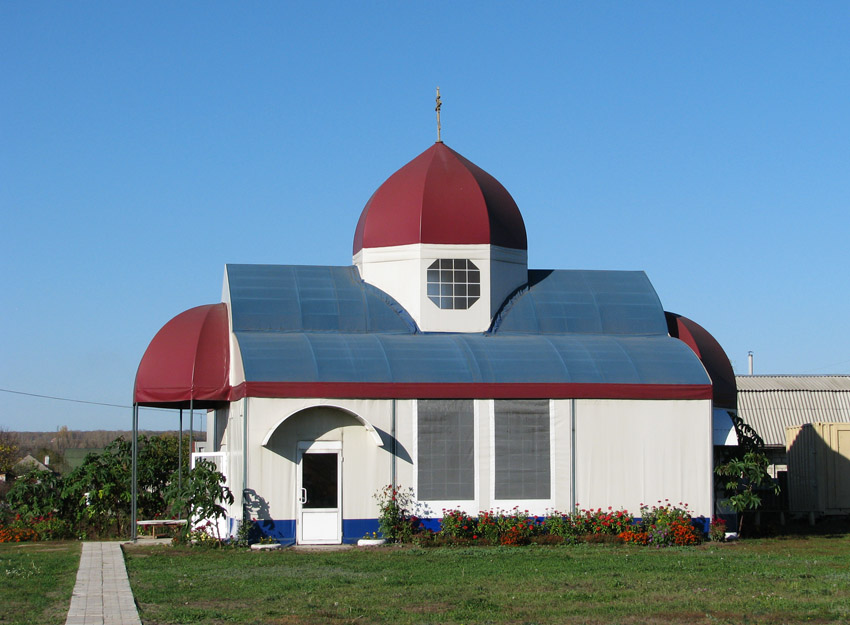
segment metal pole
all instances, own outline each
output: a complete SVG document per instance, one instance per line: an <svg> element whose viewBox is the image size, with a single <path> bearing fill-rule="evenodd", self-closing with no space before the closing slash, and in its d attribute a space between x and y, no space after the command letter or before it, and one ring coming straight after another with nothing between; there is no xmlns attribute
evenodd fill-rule
<svg viewBox="0 0 850 625"><path fill-rule="evenodd" d="M246 396L244 399L243 430L243 464L242 487L242 512L243 520L247 519L247 512L245 506L246 502L245 492L246 493L248 486L247 476L248 468L248 399Z"/></svg>
<svg viewBox="0 0 850 625"><path fill-rule="evenodd" d="M190 419L189 442L189 446L190 460L193 452L193 419L194 413L193 402L193 398L190 398Z"/></svg>
<svg viewBox="0 0 850 625"><path fill-rule="evenodd" d="M182 407L179 411L179 424L178 447L178 488L182 490L183 453L182 455L183 424L183 411Z"/></svg>
<svg viewBox="0 0 850 625"><path fill-rule="evenodd" d="M396 482L396 473L397 469L396 465L397 453L396 428L397 414L397 400L393 398L392 403L391 434L392 443L391 446L391 484L394 490L397 485Z"/></svg>
<svg viewBox="0 0 850 625"><path fill-rule="evenodd" d="M133 402L132 445L132 473L131 496L131 540L135 542L137 539L137 483L138 471L137 467L138 461L138 404Z"/></svg>
<svg viewBox="0 0 850 625"><path fill-rule="evenodd" d="M570 403L571 433L570 439L571 449L571 503L570 507L574 513L576 510L576 501L577 497L576 492L576 468L577 464L576 459L576 400L572 399Z"/></svg>

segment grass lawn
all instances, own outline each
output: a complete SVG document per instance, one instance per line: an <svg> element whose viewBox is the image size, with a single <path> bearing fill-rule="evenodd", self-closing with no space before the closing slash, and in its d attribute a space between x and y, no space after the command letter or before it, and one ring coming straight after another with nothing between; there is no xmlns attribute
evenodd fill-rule
<svg viewBox="0 0 850 625"><path fill-rule="evenodd" d="M0 544L0 623L25 625L42 624L61 624L65 622L80 560L81 542L57 542L9 543Z"/></svg>
<svg viewBox="0 0 850 625"><path fill-rule="evenodd" d="M756 540L682 548L657 549L615 545L443 548L379 548L332 552L217 550L163 547L134 547L126 549L131 584L145 625L164 623L515 623L850 623L850 536L845 536Z"/></svg>

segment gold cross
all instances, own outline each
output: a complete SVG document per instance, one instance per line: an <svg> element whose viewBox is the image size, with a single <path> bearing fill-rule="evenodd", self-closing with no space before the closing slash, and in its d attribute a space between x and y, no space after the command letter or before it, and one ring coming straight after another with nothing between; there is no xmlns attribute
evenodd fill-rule
<svg viewBox="0 0 850 625"><path fill-rule="evenodd" d="M440 115L440 111L442 104L440 96L440 89L438 86L436 89L436 111L437 127L438 137L437 142L441 142L441 130Z"/></svg>

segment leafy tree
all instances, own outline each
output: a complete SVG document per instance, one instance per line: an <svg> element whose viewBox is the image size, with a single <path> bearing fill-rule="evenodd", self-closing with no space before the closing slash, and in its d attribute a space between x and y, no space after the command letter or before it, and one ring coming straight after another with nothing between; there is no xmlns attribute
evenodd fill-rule
<svg viewBox="0 0 850 625"><path fill-rule="evenodd" d="M151 517L165 512L167 505L166 492L172 482L182 482L178 479L179 449L179 438L171 434L149 437L139 437L138 471L139 493L139 507L140 513ZM183 473L182 478L186 479L190 459L188 437L183 437Z"/></svg>
<svg viewBox="0 0 850 625"><path fill-rule="evenodd" d="M6 501L14 512L27 519L52 514L62 515L66 510L65 501L62 496L63 487L61 476L50 471L36 470L30 471L16 479L6 497Z"/></svg>
<svg viewBox="0 0 850 625"><path fill-rule="evenodd" d="M53 513L81 530L86 530L96 535L120 533L126 531L131 512L132 443L120 437L108 444L102 453L89 453L81 465L64 478L49 471L31 472L14 483L6 500L13 511L27 518ZM139 439L138 466L138 511L141 518L153 518L166 512L168 501L165 493L179 482L177 473L179 445L177 437L172 434L148 438L142 435ZM184 458L188 464L188 439L184 439Z"/></svg>
<svg viewBox="0 0 850 625"><path fill-rule="evenodd" d="M70 502L74 502L76 512L74 521L80 524L84 522L91 526L97 533L105 533L114 521L114 530L119 534L122 529L122 522L126 523L130 515L131 497L132 456L131 443L119 438L108 445L103 453L87 455L82 465L76 469L67 477L63 494Z"/></svg>
<svg viewBox="0 0 850 625"><path fill-rule="evenodd" d="M18 459L19 443L17 434L9 431L4 428L0 428L0 473L4 473L9 471Z"/></svg>
<svg viewBox="0 0 850 625"><path fill-rule="evenodd" d="M217 471L214 463L202 458L188 474L186 478L179 487L176 481L172 481L168 494L172 509L183 518L190 520L185 529L187 535L191 530L190 525L201 520L211 520L216 529L217 539L221 542L221 537L218 533L218 521L226 516L227 512L222 504L229 505L233 503L234 498L230 490L225 484L226 479L224 475Z"/></svg>
<svg viewBox="0 0 850 625"><path fill-rule="evenodd" d="M764 453L757 451L748 451L739 458L732 458L726 462L716 467L715 472L720 476L726 478L725 486L728 493L732 493L728 499L729 503L739 516L739 523L738 532L742 533L745 511L757 509L761 504L761 498L757 491L759 487L768 486L778 495L779 486L766 470L770 462Z"/></svg>

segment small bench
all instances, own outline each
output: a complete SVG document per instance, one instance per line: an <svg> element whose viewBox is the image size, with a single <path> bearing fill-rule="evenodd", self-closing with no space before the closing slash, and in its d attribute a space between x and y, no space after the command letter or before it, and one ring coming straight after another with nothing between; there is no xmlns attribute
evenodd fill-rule
<svg viewBox="0 0 850 625"><path fill-rule="evenodd" d="M150 527L151 537L156 538L156 529L159 525L160 527L173 526L181 526L186 524L187 520L173 519L159 519L155 520L140 520L135 523L138 525L140 535L143 534L143 528Z"/></svg>

